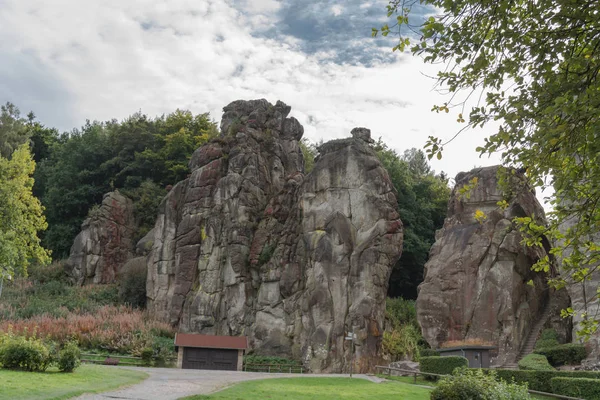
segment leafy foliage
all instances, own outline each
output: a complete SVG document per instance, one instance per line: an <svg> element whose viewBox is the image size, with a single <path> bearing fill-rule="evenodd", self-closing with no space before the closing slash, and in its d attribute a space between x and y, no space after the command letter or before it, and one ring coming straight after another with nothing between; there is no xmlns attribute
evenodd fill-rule
<svg viewBox="0 0 600 400"><path fill-rule="evenodd" d="M280 357L270 356L264 356L252 354L244 355L244 361L243 359L244 364L257 364L262 365L260 364L285 365L303 365L300 361Z"/></svg>
<svg viewBox="0 0 600 400"><path fill-rule="evenodd" d="M600 372L588 371L552 371L548 370L544 371L524 370L500 369L495 369L493 370L486 370L485 373L494 373L498 379L502 379L508 382L515 382L521 384L527 383L529 389L547 392L551 386L551 379L556 377L600 379Z"/></svg>
<svg viewBox="0 0 600 400"><path fill-rule="evenodd" d="M64 345L64 347L60 350L57 361L57 366L61 372L72 372L81 365L81 352L79 348L76 343L71 341Z"/></svg>
<svg viewBox="0 0 600 400"><path fill-rule="evenodd" d="M390 280L388 293L390 297L402 297L416 300L418 284L423 281L423 267L428 258L429 250L435 240L435 231L442 227L446 214L448 200L451 192L444 174L435 175L427 163L426 157L422 151L414 149L407 150L401 157L393 150L389 148L380 140L373 145L378 156L387 171L396 190L401 219L404 225L404 239L402 256L394 266Z"/></svg>
<svg viewBox="0 0 600 400"><path fill-rule="evenodd" d="M53 361L50 350L41 339L36 338L35 334L28 338L24 336L15 335L10 331L6 333L0 333L0 365L5 368L10 369L21 369L26 371L41 372L45 371Z"/></svg>
<svg viewBox="0 0 600 400"><path fill-rule="evenodd" d="M47 226L43 213L43 208L37 198L32 195L33 180L32 176L35 166L27 145L23 144L12 153L11 160L0 155L0 279L11 278L16 270L26 275L28 267L32 261L44 264L50 261L49 252L41 246L38 232L43 231Z"/></svg>
<svg viewBox="0 0 600 400"><path fill-rule="evenodd" d="M420 328L417 321L415 304L415 300L406 300L402 298L386 298L386 323L392 327L384 332L382 345L383 351L391 357L393 361L404 359L417 360L421 354L421 347L426 346L426 343L422 336Z"/></svg>
<svg viewBox="0 0 600 400"><path fill-rule="evenodd" d="M302 152L304 160L304 169L306 174L310 173L314 167L315 159L318 154L318 152L315 144L311 142L308 139L304 138L299 142L300 148Z"/></svg>
<svg viewBox="0 0 600 400"><path fill-rule="evenodd" d="M580 378L575 378L557 377L551 379L551 385L553 393L572 397L583 398L587 400L600 400L600 381L596 379Z"/></svg>
<svg viewBox="0 0 600 400"><path fill-rule="evenodd" d="M548 359L543 355L537 354L528 354L522 359L518 362L519 369L524 370L554 370L554 368L548 363Z"/></svg>
<svg viewBox="0 0 600 400"><path fill-rule="evenodd" d="M569 365L569 364L574 365L579 364L588 356L584 345L578 344L564 344L552 347L545 347L540 349L536 348L535 353L546 356L549 362L552 366Z"/></svg>
<svg viewBox="0 0 600 400"><path fill-rule="evenodd" d="M600 247L595 239L600 233L600 120L598 111L600 106L600 34L600 18L596 0L565 1L543 0L534 2L505 0L484 2L473 0L390 0L388 6L388 17L395 16L394 25L386 24L381 30L373 28L373 35L387 35L398 27L399 41L394 50L410 49L413 54L423 56L425 62L446 65L437 75L437 84L451 96L444 104L432 107L435 112L456 112L458 123L465 125L454 137L468 127L481 127L496 120L500 126L496 132L485 139L485 145L476 150L482 154L500 153L504 164L523 170L531 186L555 189L549 203L553 207L549 226L538 224L530 215L518 220L525 234L529 235L528 246L542 246L541 239L544 235L556 244L550 253L562 259L563 274L549 280L554 288L585 282L600 264ZM419 3L437 8L439 15L430 17L418 27L421 35L415 42L400 28L411 27L409 17L412 7ZM583 314L580 333L585 339L599 329L599 321L588 309L588 303L600 296L600 291L589 293L581 310L567 310L564 315ZM430 137L427 146L429 157L440 157L443 150L452 140ZM551 260L547 256L534 267L547 272ZM564 230L558 228L567 221L573 226Z"/></svg>
<svg viewBox="0 0 600 400"><path fill-rule="evenodd" d="M431 400L522 400L531 398L528 392L526 385L520 385L506 382L502 380L497 380L493 374L487 374L480 370L459 369L454 376L443 378L431 393Z"/></svg>
<svg viewBox="0 0 600 400"><path fill-rule="evenodd" d="M67 255L71 245L90 207L101 202L103 194L111 190L120 189L138 203L135 207L136 217L140 223L139 239L150 229L155 217L155 207L166 194L164 188L185 178L189 173L188 162L194 150L217 134L216 127L207 114L194 115L188 111L177 110L173 113L153 119L138 113L119 123L115 120L104 122L88 122L80 129L61 136L51 147L49 156L42 160L36 174L36 193L46 208L49 227L43 242L54 251L54 255L60 257Z"/></svg>
<svg viewBox="0 0 600 400"><path fill-rule="evenodd" d="M432 356L430 357L421 357L419 363L421 372L445 375L451 375L456 368L468 367L468 361L465 357L457 356L447 356L441 357ZM431 376L426 376L427 379L436 380L436 377Z"/></svg>
<svg viewBox="0 0 600 400"><path fill-rule="evenodd" d="M119 295L119 299L122 304L126 304L132 307L137 308L144 309L146 305L146 288L147 268L145 259L139 260L136 259L129 262L125 266L129 268L120 278Z"/></svg>

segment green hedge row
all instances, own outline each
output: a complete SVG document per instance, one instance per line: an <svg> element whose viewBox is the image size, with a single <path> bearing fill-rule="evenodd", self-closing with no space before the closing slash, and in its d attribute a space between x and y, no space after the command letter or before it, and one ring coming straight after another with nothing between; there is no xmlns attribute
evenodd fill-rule
<svg viewBox="0 0 600 400"><path fill-rule="evenodd" d="M582 360L586 358L587 356L586 350L584 346L580 344L565 344L552 347L548 347L537 349L533 352L536 354L540 354L546 356L549 362L553 366L557 366L569 364L580 364Z"/></svg>
<svg viewBox="0 0 600 400"><path fill-rule="evenodd" d="M555 370L549 363L546 357L542 355L538 354L529 354L517 363L520 370L553 371Z"/></svg>
<svg viewBox="0 0 600 400"><path fill-rule="evenodd" d="M436 356L440 356L440 354L437 350L433 349L419 349L419 353L420 357L427 357Z"/></svg>
<svg viewBox="0 0 600 400"><path fill-rule="evenodd" d="M493 369L488 371L495 371L498 378L500 378L508 382L513 382L520 384L527 382L530 389L540 391L548 392L551 387L551 382L552 378L560 377L573 378L584 378L596 380L600 378L600 372L594 371L544 371L522 370ZM596 381L598 385L600 385L600 381Z"/></svg>
<svg viewBox="0 0 600 400"><path fill-rule="evenodd" d="M600 381L596 379L580 378L555 377L551 379L552 393L581 398L588 400L600 400Z"/></svg>
<svg viewBox="0 0 600 400"><path fill-rule="evenodd" d="M444 357L434 356L429 357L420 357L420 371L426 373L430 373L446 375L451 375L455 368L468 367L468 361L466 358L458 356L448 356ZM425 378L435 380L435 377L428 377L426 374Z"/></svg>

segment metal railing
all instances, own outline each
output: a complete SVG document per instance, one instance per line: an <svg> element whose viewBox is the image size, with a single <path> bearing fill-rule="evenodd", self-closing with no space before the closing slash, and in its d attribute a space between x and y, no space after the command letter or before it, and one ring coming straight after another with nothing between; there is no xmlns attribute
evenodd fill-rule
<svg viewBox="0 0 600 400"><path fill-rule="evenodd" d="M387 366L376 366L376 369L380 369L387 370L387 375L391 377L391 371L396 371L415 376L414 377L414 383L417 383L417 376L420 375L442 377L451 377L452 375L443 374L427 373L418 371L395 368ZM544 392L528 389L529 394L534 394L541 395L558 399L569 400L586 400L579 398L573 397L551 393Z"/></svg>
<svg viewBox="0 0 600 400"><path fill-rule="evenodd" d="M247 372L257 372L280 373L299 373L301 374L305 372L305 368L301 365L289 364L244 364L243 370Z"/></svg>

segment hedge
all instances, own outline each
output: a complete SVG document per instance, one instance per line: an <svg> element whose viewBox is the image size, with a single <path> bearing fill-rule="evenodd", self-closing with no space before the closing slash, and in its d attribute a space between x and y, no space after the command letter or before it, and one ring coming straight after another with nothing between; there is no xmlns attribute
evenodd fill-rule
<svg viewBox="0 0 600 400"><path fill-rule="evenodd" d="M431 356L429 357L421 357L420 362L420 372L447 375L451 375L455 368L468 367L468 361L466 358L459 356L448 356L444 357L436 356ZM435 380L437 378L425 376L426 378Z"/></svg>
<svg viewBox="0 0 600 400"><path fill-rule="evenodd" d="M420 358L421 357L427 357L436 356L440 356L440 354L437 350L433 349L419 349Z"/></svg>
<svg viewBox="0 0 600 400"><path fill-rule="evenodd" d="M515 381L513 382L520 384L527 382L529 389L547 392L551 387L551 379L557 377L577 378L600 379L600 372L596 371L543 371L521 370L499 369L493 369L490 371L495 371L497 377L509 382ZM599 385L600 385L600 381L596 381Z"/></svg>
<svg viewBox="0 0 600 400"><path fill-rule="evenodd" d="M554 368L549 364L547 359L545 356L538 354L529 354L517 363L520 370L554 371Z"/></svg>
<svg viewBox="0 0 600 400"><path fill-rule="evenodd" d="M583 398L587 400L600 400L600 381L596 379L580 378L576 378L556 377L551 379L552 393L568 396Z"/></svg>
<svg viewBox="0 0 600 400"><path fill-rule="evenodd" d="M553 366L558 366L568 364L580 364L582 360L588 356L585 347L580 344L565 344L559 346L536 349L534 353L546 356L549 362Z"/></svg>

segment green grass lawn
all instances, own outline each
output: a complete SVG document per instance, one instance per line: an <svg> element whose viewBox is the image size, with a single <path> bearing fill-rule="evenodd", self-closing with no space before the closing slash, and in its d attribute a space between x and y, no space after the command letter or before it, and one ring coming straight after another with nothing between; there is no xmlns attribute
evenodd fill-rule
<svg viewBox="0 0 600 400"><path fill-rule="evenodd" d="M147 374L137 371L126 370L119 368L88 365L83 365L73 373L60 373L55 369L50 369L44 373L23 372L0 369L0 400L8 400L67 399L85 393L92 393L111 390L122 386L134 384L147 378Z"/></svg>
<svg viewBox="0 0 600 400"><path fill-rule="evenodd" d="M185 398L189 400L236 400L240 399L247 400L270 399L298 400L327 399L343 399L352 400L356 399L387 400L393 398L407 400L428 400L430 390L397 382L386 382L378 384L362 379L338 378L306 378L280 378L243 382L224 390L208 396L201 395Z"/></svg>

